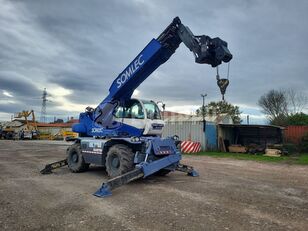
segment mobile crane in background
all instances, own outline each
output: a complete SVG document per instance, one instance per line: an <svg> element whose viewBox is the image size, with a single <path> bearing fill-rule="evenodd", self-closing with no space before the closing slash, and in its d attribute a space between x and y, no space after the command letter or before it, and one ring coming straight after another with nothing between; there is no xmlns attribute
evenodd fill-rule
<svg viewBox="0 0 308 231"><path fill-rule="evenodd" d="M37 124L35 119L35 115L33 110L29 110L31 111L23 111L16 113L14 117L17 118L24 118L24 119L26 123L26 128L19 132L18 137L20 139L37 139L38 137L38 131ZM28 118L28 117L32 116L31 125L30 124Z"/></svg>
<svg viewBox="0 0 308 231"><path fill-rule="evenodd" d="M118 76L113 82L109 90L109 95L95 108L87 107L85 112L81 113L79 117L79 123L73 126L73 131L79 133L79 138L69 139L75 143L67 149L67 159L46 165L41 174L50 173L53 169L67 165L72 172L81 172L87 170L90 164L104 166L111 179L102 185L94 195L101 197L111 195L111 190L122 185L137 179L146 177L153 174L165 175L174 170L185 172L192 177L199 174L190 166L180 164L181 154L176 145L180 142L177 137L161 138L164 123L160 116L160 111L155 102L130 98L134 91L150 74L169 59L179 46L183 42L194 55L196 63L208 64L215 68L223 62L228 62L233 58L227 47L227 43L219 38L212 38L204 35L195 37L190 29L182 24L177 16L172 22L157 38L152 40Z"/></svg>
<svg viewBox="0 0 308 231"><path fill-rule="evenodd" d="M9 139L29 139L29 140L33 139L37 139L39 138L39 134L37 124L35 119L35 115L33 110L27 111L23 110L25 111L18 112L14 114L14 119L20 119L24 120L25 124L21 129L19 127L15 127L11 125L5 124L4 124L2 129L0 126L0 138ZM32 116L32 120L27 119L31 116Z"/></svg>

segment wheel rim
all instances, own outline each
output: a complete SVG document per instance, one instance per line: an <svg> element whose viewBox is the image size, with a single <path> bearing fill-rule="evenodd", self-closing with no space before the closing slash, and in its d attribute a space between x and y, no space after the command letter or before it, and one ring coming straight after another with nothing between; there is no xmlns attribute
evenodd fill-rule
<svg viewBox="0 0 308 231"><path fill-rule="evenodd" d="M78 154L75 152L74 152L71 157L72 162L77 163L78 161Z"/></svg>
<svg viewBox="0 0 308 231"><path fill-rule="evenodd" d="M120 166L120 160L118 156L116 155L112 155L111 164L112 168L114 169L118 169Z"/></svg>

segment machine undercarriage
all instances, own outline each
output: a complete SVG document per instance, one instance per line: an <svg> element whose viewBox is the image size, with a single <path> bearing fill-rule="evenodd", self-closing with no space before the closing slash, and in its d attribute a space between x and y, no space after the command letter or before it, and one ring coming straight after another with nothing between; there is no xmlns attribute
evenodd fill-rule
<svg viewBox="0 0 308 231"><path fill-rule="evenodd" d="M154 174L165 175L172 171L180 171L194 177L199 175L191 166L180 164L181 154L175 145L177 140L173 138L162 139L156 137L144 138L141 140L135 137L133 142L125 144L121 143L115 144L110 144L118 141L110 139L106 140L102 139L77 139L74 144L67 149L67 158L47 165L41 170L41 174L50 174L55 169L68 165L70 170L73 172L82 172L87 170L90 164L93 164L106 167L106 171L111 179L104 183L102 185L94 194L95 196L102 197L111 195L111 190L138 179L147 177ZM141 150L133 152L131 146ZM104 153L104 148L109 147L108 153Z"/></svg>

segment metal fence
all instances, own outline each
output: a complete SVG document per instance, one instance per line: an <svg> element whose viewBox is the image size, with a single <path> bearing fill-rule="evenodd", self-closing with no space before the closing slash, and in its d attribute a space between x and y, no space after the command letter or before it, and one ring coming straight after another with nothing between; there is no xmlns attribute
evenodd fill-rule
<svg viewBox="0 0 308 231"><path fill-rule="evenodd" d="M206 125L206 131L204 134L203 129L203 122L201 121L167 121L165 125L163 133L163 137L173 136L174 135L178 135L181 141L182 140L189 140L202 143L201 144L202 151L203 150L213 150L217 149L217 133L216 124L212 122L207 122Z"/></svg>

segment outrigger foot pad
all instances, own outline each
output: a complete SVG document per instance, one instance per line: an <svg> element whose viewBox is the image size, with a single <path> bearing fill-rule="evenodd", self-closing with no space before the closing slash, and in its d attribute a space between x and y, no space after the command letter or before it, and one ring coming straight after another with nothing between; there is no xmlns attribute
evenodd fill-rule
<svg viewBox="0 0 308 231"><path fill-rule="evenodd" d="M47 174L51 174L52 173L52 169L47 167L46 165L45 168L41 170L40 169L40 173L44 175Z"/></svg>
<svg viewBox="0 0 308 231"><path fill-rule="evenodd" d="M102 186L92 195L99 197L103 197L101 198L105 197L113 195L112 194L109 186L108 185L108 184L103 183Z"/></svg>
<svg viewBox="0 0 308 231"><path fill-rule="evenodd" d="M193 170L189 172L186 174L189 176L195 177L199 176L199 173L195 170Z"/></svg>
<svg viewBox="0 0 308 231"><path fill-rule="evenodd" d="M191 166L180 164L179 163L175 170L187 173L188 176L196 177L200 175L199 174L196 170L194 170L192 166Z"/></svg>

